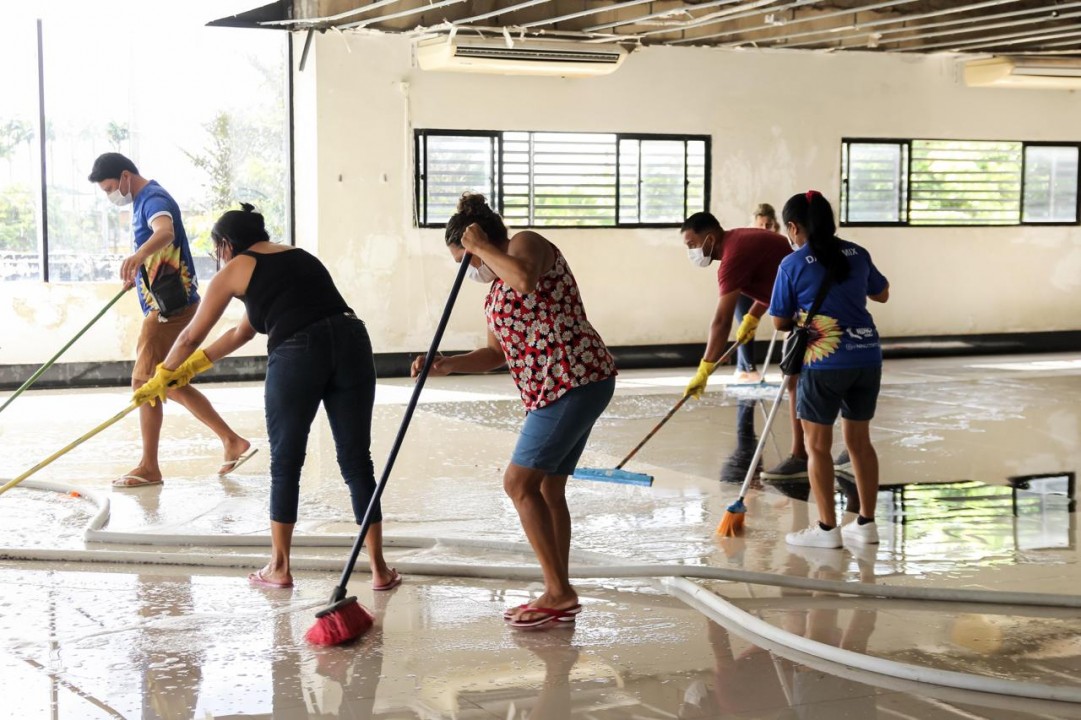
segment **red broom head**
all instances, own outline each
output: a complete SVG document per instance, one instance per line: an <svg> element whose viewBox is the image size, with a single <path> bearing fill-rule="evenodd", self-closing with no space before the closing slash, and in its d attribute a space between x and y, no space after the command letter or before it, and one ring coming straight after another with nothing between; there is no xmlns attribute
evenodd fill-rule
<svg viewBox="0 0 1081 720"><path fill-rule="evenodd" d="M358 638L373 626L374 616L353 598L348 598L331 610L318 617L315 624L306 632L305 639L312 644L326 646L338 645Z"/></svg>
<svg viewBox="0 0 1081 720"><path fill-rule="evenodd" d="M717 529L717 534L727 537L735 537L742 533L744 526L744 522L746 513L742 512L738 512L726 511Z"/></svg>

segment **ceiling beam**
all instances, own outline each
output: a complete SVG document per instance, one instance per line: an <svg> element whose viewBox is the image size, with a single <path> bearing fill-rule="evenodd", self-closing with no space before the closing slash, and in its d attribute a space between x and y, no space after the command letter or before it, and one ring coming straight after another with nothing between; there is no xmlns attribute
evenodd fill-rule
<svg viewBox="0 0 1081 720"><path fill-rule="evenodd" d="M292 25L315 26L331 26L340 20L346 19L389 5L398 3L402 0L377 0L369 5L329 16L312 18L303 18L261 23L266 26L287 26Z"/></svg>
<svg viewBox="0 0 1081 720"><path fill-rule="evenodd" d="M1081 36L1081 30L1073 30L1069 32L1062 32L1062 28L1057 28L1053 30L1045 30L1021 32L968 40L945 42L927 45L921 45L910 48L899 48L901 52L922 51L941 48L972 50L988 47L996 47L1033 42L1037 42L1042 39L1050 40L1059 38Z"/></svg>
<svg viewBox="0 0 1081 720"><path fill-rule="evenodd" d="M519 10L550 2L552 0L528 0L525 2L521 2L511 6L495 10L470 17L451 21L451 25L462 25L487 19L501 15L518 11Z"/></svg>
<svg viewBox="0 0 1081 720"><path fill-rule="evenodd" d="M917 0L886 0L888 1L874 3L869 5L807 16L790 20L784 24L788 26L846 15L851 15L861 12L887 8L919 1ZM688 43L700 42L706 40L765 29L773 29L774 25L763 25L757 27L732 30L677 40L670 43L674 45ZM734 45L742 45L743 41L730 44Z"/></svg>
<svg viewBox="0 0 1081 720"><path fill-rule="evenodd" d="M999 6L1018 2L1018 0L984 0L973 4L959 5L944 9L858 23L861 36L865 36L867 29L888 25L908 22L947 15ZM838 29L807 31L786 36L781 36L769 40L794 39L818 35L831 34L835 36ZM785 48L793 48L820 43L823 40L798 42L796 43L785 43ZM976 23L979 18L968 18L957 22ZM886 32L900 32L914 28L901 28Z"/></svg>
<svg viewBox="0 0 1081 720"><path fill-rule="evenodd" d="M649 14L602 24L585 28L583 29L588 32L603 30L626 25L637 24L651 20L667 17L671 17L680 13L690 15L690 11L700 9L727 4L740 1L738 0L717 0L719 1L705 3L689 7L674 8L667 10L654 12Z"/></svg>
<svg viewBox="0 0 1081 720"><path fill-rule="evenodd" d="M418 7L362 20L341 25L339 29L365 28L370 25L412 15L420 14L426 12L468 1L469 0L439 0L439 1Z"/></svg>
<svg viewBox="0 0 1081 720"><path fill-rule="evenodd" d="M923 37L937 36L937 33L924 33L923 30L961 25L968 26L956 32L968 32L973 23L991 20L995 20L1049 12L1047 8L1028 8L1024 9L986 15L976 18L966 18L929 23L908 27L885 29L875 32L882 37L877 40L880 45L901 42L905 39L897 38L887 39L883 36L901 33L916 33ZM868 33L863 31L838 37L837 40L840 44L850 40L866 40ZM1081 6L1081 1L1073 1L1058 6L1053 10L1058 11ZM812 43L800 43L798 44L787 44L786 47L793 48ZM860 27L868 27L874 25L868 22ZM907 18L912 19L912 15Z"/></svg>
<svg viewBox="0 0 1081 720"><path fill-rule="evenodd" d="M655 0L625 0L627 1L615 3L611 5L588 9L581 11L560 16L531 22L518 26L526 29L559 23L569 20L600 13L617 11L623 9L652 2Z"/></svg>

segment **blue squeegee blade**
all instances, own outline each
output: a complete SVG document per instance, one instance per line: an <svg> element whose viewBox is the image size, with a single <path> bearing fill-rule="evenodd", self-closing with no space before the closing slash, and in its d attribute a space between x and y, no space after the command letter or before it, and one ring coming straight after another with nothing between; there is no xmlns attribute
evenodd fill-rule
<svg viewBox="0 0 1081 720"><path fill-rule="evenodd" d="M609 469L579 468L574 471L573 477L580 479L652 487L653 477L647 474L630 472L619 469Z"/></svg>

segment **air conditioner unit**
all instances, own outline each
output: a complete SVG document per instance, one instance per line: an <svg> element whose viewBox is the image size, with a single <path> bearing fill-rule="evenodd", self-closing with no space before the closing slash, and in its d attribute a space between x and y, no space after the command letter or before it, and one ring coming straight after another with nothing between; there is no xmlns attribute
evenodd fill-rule
<svg viewBox="0 0 1081 720"><path fill-rule="evenodd" d="M434 38L417 43L416 54L419 67L425 70L517 75L530 75L580 77L610 74L620 67L627 54L626 50L618 46L605 46L555 42L487 40L454 36L449 38Z"/></svg>
<svg viewBox="0 0 1081 720"><path fill-rule="evenodd" d="M965 84L970 87L1011 87L1045 89L1081 89L1081 59L1061 57L1017 56L1006 56L966 62L964 68L964 76Z"/></svg>

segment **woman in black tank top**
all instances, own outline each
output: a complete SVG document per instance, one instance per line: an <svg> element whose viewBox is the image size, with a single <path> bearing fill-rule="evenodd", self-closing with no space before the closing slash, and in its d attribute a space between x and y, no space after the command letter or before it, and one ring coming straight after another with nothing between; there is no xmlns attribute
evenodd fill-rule
<svg viewBox="0 0 1081 720"><path fill-rule="evenodd" d="M270 507L272 558L264 568L248 576L252 585L274 588L291 588L290 550L299 501L300 478L310 428L321 403L325 407L334 437L340 469L350 492L355 521L360 525L376 488L370 445L376 379L371 346L364 324L355 316L338 291L324 265L308 252L270 243L262 216L245 203L242 210L225 212L211 231L221 269L208 286L199 310L159 368L159 374L136 393L136 400L163 396L167 388L183 386L197 373L241 347L260 332L269 335L265 395L268 436L271 448L271 480ZM386 564L382 550L381 510L378 504L372 509L372 524L365 539L375 590L389 590L401 583L401 576ZM238 324L205 349L196 351L233 298L242 299L247 311Z"/></svg>

